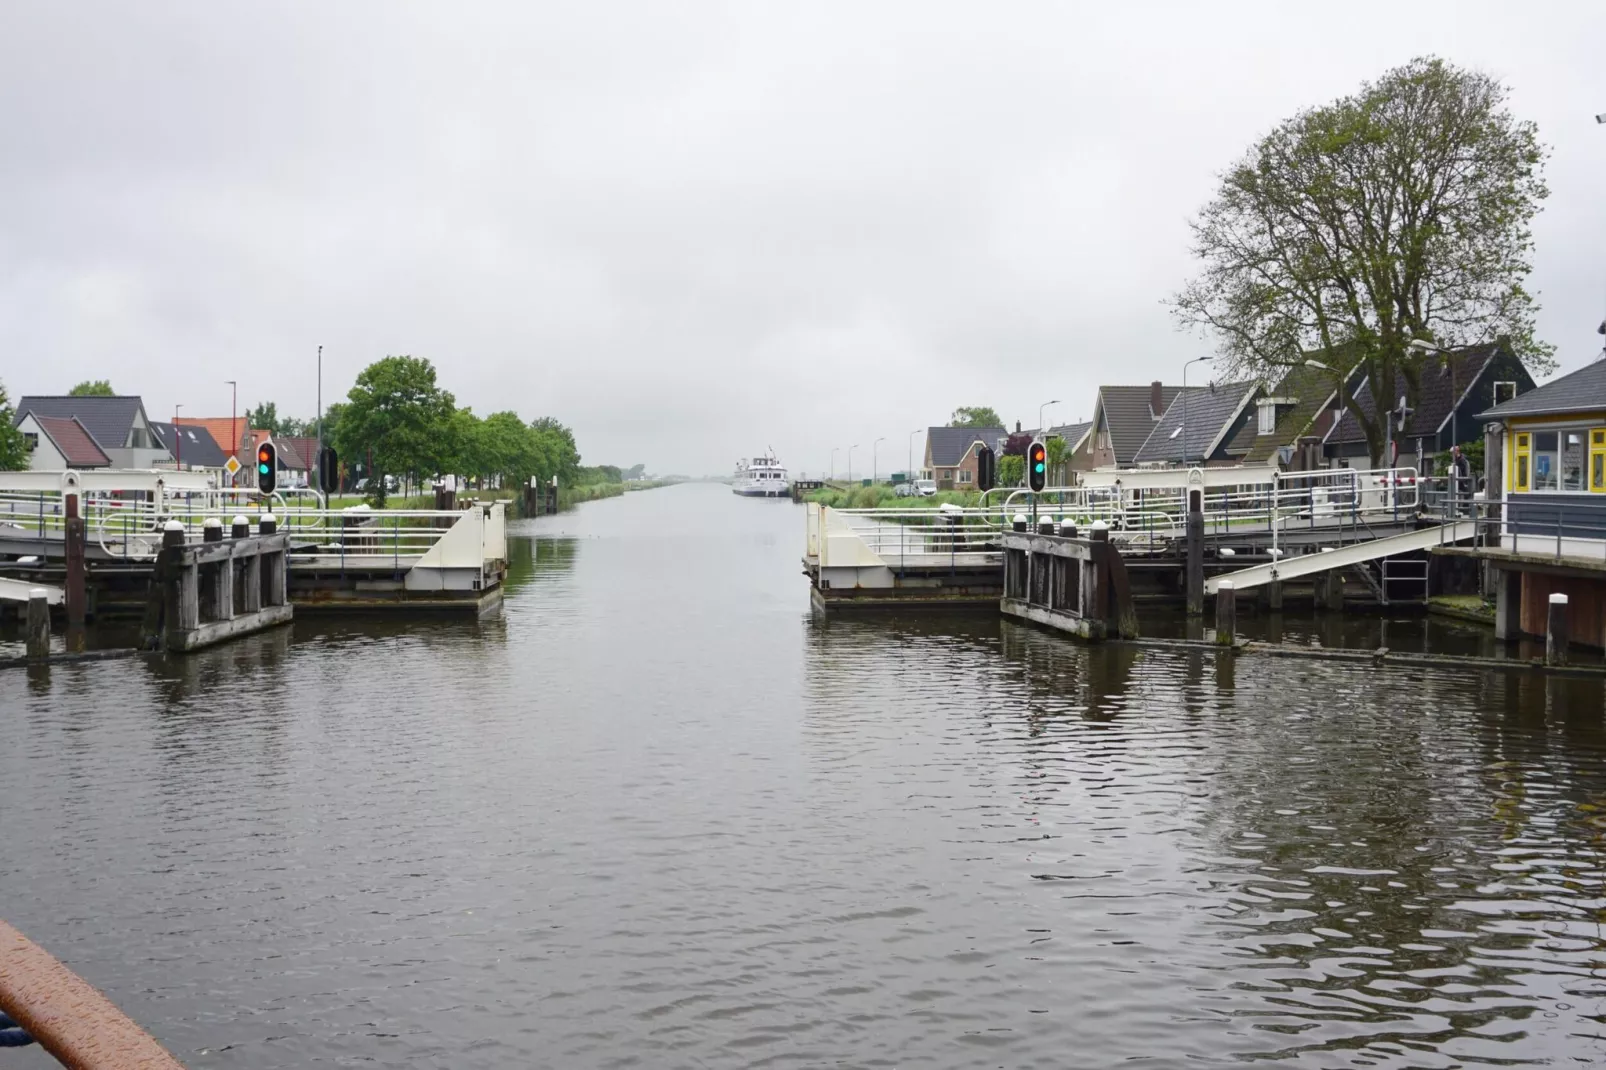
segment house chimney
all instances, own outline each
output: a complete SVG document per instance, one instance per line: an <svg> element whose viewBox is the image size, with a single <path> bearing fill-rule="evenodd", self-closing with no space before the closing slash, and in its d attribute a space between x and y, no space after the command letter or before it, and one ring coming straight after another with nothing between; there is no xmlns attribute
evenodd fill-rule
<svg viewBox="0 0 1606 1070"><path fill-rule="evenodd" d="M1021 421L1017 418L1016 427L1016 433L1018 434L1022 432Z"/></svg>
<svg viewBox="0 0 1606 1070"><path fill-rule="evenodd" d="M1162 384L1159 380L1151 382L1150 395L1150 406L1152 419L1157 420L1163 415L1162 402Z"/></svg>

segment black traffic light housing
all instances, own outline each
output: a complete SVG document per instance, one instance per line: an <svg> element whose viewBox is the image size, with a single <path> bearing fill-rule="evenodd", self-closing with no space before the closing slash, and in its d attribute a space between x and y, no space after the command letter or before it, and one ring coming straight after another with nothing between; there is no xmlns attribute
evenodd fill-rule
<svg viewBox="0 0 1606 1070"><path fill-rule="evenodd" d="M1045 490L1047 479L1046 448L1042 441L1033 441L1028 448L1026 465L1028 485L1029 489L1034 492L1039 492Z"/></svg>
<svg viewBox="0 0 1606 1070"><path fill-rule="evenodd" d="M986 445L981 445L977 451L977 470L976 485L980 491L985 492L996 486L997 476L997 459L994 450Z"/></svg>
<svg viewBox="0 0 1606 1070"><path fill-rule="evenodd" d="M256 453L257 485L259 492L263 494L270 494L275 491L277 478L277 453L275 444L270 440L266 440L258 445Z"/></svg>
<svg viewBox="0 0 1606 1070"><path fill-rule="evenodd" d="M333 447L325 446L319 451L317 469L319 489L326 494L336 493L339 489L339 472L337 455Z"/></svg>

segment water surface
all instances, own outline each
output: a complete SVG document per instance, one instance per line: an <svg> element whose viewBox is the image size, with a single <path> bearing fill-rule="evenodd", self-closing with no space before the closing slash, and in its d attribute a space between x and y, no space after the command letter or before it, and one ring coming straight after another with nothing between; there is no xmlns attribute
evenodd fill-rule
<svg viewBox="0 0 1606 1070"><path fill-rule="evenodd" d="M1295 661L1077 644L980 613L813 620L800 567L801 509L697 484L630 495L519 526L505 611L481 622L302 618L289 630L182 660L102 662L0 674L0 914L73 964L192 1067L1007 1067L1237 1065L1312 1067L1580 1066L1605 1062L1600 848L1606 778L1601 682Z"/></svg>

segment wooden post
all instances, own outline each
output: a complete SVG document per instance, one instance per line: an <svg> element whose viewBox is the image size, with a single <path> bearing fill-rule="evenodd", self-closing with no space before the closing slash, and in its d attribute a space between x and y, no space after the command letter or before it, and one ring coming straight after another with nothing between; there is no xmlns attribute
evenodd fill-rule
<svg viewBox="0 0 1606 1070"><path fill-rule="evenodd" d="M1494 574L1496 591L1495 638L1504 641L1515 641L1521 636L1521 607L1523 587L1523 572L1506 569L1495 569Z"/></svg>
<svg viewBox="0 0 1606 1070"><path fill-rule="evenodd" d="M1551 666L1567 666L1569 658L1568 595L1561 593L1549 594L1547 625L1545 662Z"/></svg>
<svg viewBox="0 0 1606 1070"><path fill-rule="evenodd" d="M29 591L25 638L25 649L27 658L43 660L48 657L50 650L50 615L46 592L42 589L34 588Z"/></svg>
<svg viewBox="0 0 1606 1070"><path fill-rule="evenodd" d="M182 559L185 536L183 524L175 518L164 523L161 557L163 566L160 572L162 588L160 595L162 610L160 616L160 633L158 640L180 629L182 617L182 576L186 570L183 566Z"/></svg>
<svg viewBox="0 0 1606 1070"><path fill-rule="evenodd" d="M1191 508L1186 520L1186 560L1185 569L1186 611L1189 616L1202 616L1204 611L1204 518L1201 511ZM1196 492L1189 495L1191 503L1197 501L1199 496Z"/></svg>
<svg viewBox="0 0 1606 1070"><path fill-rule="evenodd" d="M64 601L69 632L81 632L85 622L86 612L85 571L86 523L80 514L80 495L74 491L65 495L65 525L64 542L66 577Z"/></svg>
<svg viewBox="0 0 1606 1070"><path fill-rule="evenodd" d="M1216 598L1216 644L1229 647L1233 645L1236 629L1236 595L1234 583L1229 580L1223 580L1218 583Z"/></svg>
<svg viewBox="0 0 1606 1070"><path fill-rule="evenodd" d="M1268 610L1280 612L1283 608L1283 592L1282 581L1273 579L1266 584L1266 601Z"/></svg>
<svg viewBox="0 0 1606 1070"><path fill-rule="evenodd" d="M1340 572L1334 568L1316 575L1314 582L1316 604L1318 609L1329 611L1342 611L1344 606L1343 585Z"/></svg>

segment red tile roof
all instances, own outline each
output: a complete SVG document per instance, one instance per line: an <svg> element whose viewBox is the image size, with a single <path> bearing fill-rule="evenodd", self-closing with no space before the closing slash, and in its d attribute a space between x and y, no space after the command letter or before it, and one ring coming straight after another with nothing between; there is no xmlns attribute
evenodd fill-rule
<svg viewBox="0 0 1606 1070"><path fill-rule="evenodd" d="M66 463L73 468L106 467L112 462L79 420L75 417L60 417L42 416L32 412L34 419L63 456Z"/></svg>

